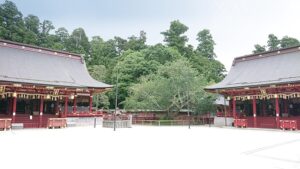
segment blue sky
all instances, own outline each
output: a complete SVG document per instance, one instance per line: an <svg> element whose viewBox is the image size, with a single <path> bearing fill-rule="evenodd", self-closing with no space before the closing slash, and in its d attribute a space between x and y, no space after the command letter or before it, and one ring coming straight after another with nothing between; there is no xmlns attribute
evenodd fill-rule
<svg viewBox="0 0 300 169"><path fill-rule="evenodd" d="M125 38L134 34L137 35L141 29L147 32L147 44L155 44L163 41L163 37L160 32L167 30L171 21L178 19L190 28L186 34L189 38L189 43L195 46L197 45L196 34L201 30L205 28L210 29L216 43L215 50L219 60L226 66L227 70L230 68L233 58L239 56L251 53L255 43L266 44L268 33L273 33L280 38L285 35L300 39L300 25L298 17L300 14L300 1L296 0L50 0L46 1L40 0L11 0L16 3L19 9L24 15L32 14L36 15L41 19L47 19L53 22L55 27L66 27L70 32L75 28L80 27L84 28L89 37L98 35L107 40L116 36L120 36Z"/></svg>

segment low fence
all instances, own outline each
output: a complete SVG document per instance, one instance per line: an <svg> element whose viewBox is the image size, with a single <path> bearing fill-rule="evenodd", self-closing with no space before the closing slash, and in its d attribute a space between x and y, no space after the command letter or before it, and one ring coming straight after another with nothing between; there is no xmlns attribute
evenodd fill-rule
<svg viewBox="0 0 300 169"><path fill-rule="evenodd" d="M114 128L114 124L116 128L131 128L132 126L132 119L133 119L131 114L123 114L114 116L111 114L104 116L103 119L103 127L108 128Z"/></svg>
<svg viewBox="0 0 300 169"><path fill-rule="evenodd" d="M214 126L220 127L227 126L233 126L234 122L234 118L232 117L221 117L215 116L214 119Z"/></svg>
<svg viewBox="0 0 300 169"><path fill-rule="evenodd" d="M67 126L70 127L88 126L93 126L98 125L96 126L100 125L101 126L103 122L103 118L101 117L68 117L67 120Z"/></svg>
<svg viewBox="0 0 300 169"><path fill-rule="evenodd" d="M113 128L114 126L114 122L116 126L116 128L131 128L132 126L132 121L130 120L115 120L117 121L111 120L104 120L103 123L103 127L108 128Z"/></svg>
<svg viewBox="0 0 300 169"><path fill-rule="evenodd" d="M174 126L189 125L213 125L213 118L212 120L208 119L210 120L198 120L200 121L190 120L191 121L187 120L135 120L134 119L133 124L144 125L162 126Z"/></svg>

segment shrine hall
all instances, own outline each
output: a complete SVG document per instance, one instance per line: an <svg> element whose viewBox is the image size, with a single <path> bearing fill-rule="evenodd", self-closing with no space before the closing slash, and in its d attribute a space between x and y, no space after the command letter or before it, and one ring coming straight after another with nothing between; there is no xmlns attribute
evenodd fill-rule
<svg viewBox="0 0 300 169"><path fill-rule="evenodd" d="M111 88L112 86L95 80L90 76L87 69L83 58L81 55L60 51L53 50L34 46L4 40L0 40L0 129L2 123L21 124L25 128L31 128L46 127L49 118L60 118L88 116L97 116L99 112L92 109L93 94L101 93Z"/></svg>
<svg viewBox="0 0 300 169"><path fill-rule="evenodd" d="M234 117L234 125L237 127L272 128L291 129L300 129L300 46L288 48L267 52L242 56L234 59L232 66L227 76L221 82L206 88L206 91L223 95L230 103L229 110L226 110L225 115Z"/></svg>

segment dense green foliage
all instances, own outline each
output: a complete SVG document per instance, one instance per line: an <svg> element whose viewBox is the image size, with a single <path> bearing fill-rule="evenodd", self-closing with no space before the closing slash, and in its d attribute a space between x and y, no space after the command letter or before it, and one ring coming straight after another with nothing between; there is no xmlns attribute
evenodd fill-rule
<svg viewBox="0 0 300 169"><path fill-rule="evenodd" d="M263 52L276 50L278 49L291 47L300 45L300 41L295 38L290 37L286 36L285 36L281 39L280 39L276 36L273 34L269 34L268 37L267 46L263 45L263 46L258 44L254 45L254 48L253 53L259 53Z"/></svg>
<svg viewBox="0 0 300 169"><path fill-rule="evenodd" d="M183 58L165 64L158 67L157 72L148 76L144 76L141 80L141 82L136 84L131 87L131 96L127 98L125 102L126 108L133 109L137 109L164 110L167 112L178 112L183 109L187 109L192 110L196 113L206 112L212 109L214 97L203 90L208 83L206 79L195 69L192 66L188 60Z"/></svg>
<svg viewBox="0 0 300 169"><path fill-rule="evenodd" d="M171 22L169 29L161 33L164 37L165 44L160 43L150 46L146 44L146 33L142 30L138 36L131 36L125 39L117 36L112 39L105 40L98 36L93 36L90 41L83 28L77 28L70 33L64 27L55 29L51 21L47 20L41 21L37 16L31 15L24 17L15 4L9 1L5 1L0 7L0 38L49 48L67 51L82 54L84 58L91 76L97 80L110 84L115 85L117 77L119 82L118 106L133 109L156 109L165 110L169 112L185 109L189 106L196 112L204 112L212 109L213 96L206 93L203 89L206 85L218 82L224 78L225 67L219 61L215 60L216 56L214 49L215 43L209 29L200 30L196 38L200 42L196 49L188 43L188 39L185 34L188 29L186 25L177 20ZM94 105L98 107L111 108L115 106L115 88L109 92L100 94L94 97ZM285 45L291 42L286 40Z"/></svg>

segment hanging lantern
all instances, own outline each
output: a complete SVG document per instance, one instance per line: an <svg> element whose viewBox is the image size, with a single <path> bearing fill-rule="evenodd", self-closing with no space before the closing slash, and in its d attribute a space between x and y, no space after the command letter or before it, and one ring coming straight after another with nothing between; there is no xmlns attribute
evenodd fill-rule
<svg viewBox="0 0 300 169"><path fill-rule="evenodd" d="M17 97L17 93L15 91L12 96L15 97Z"/></svg>

